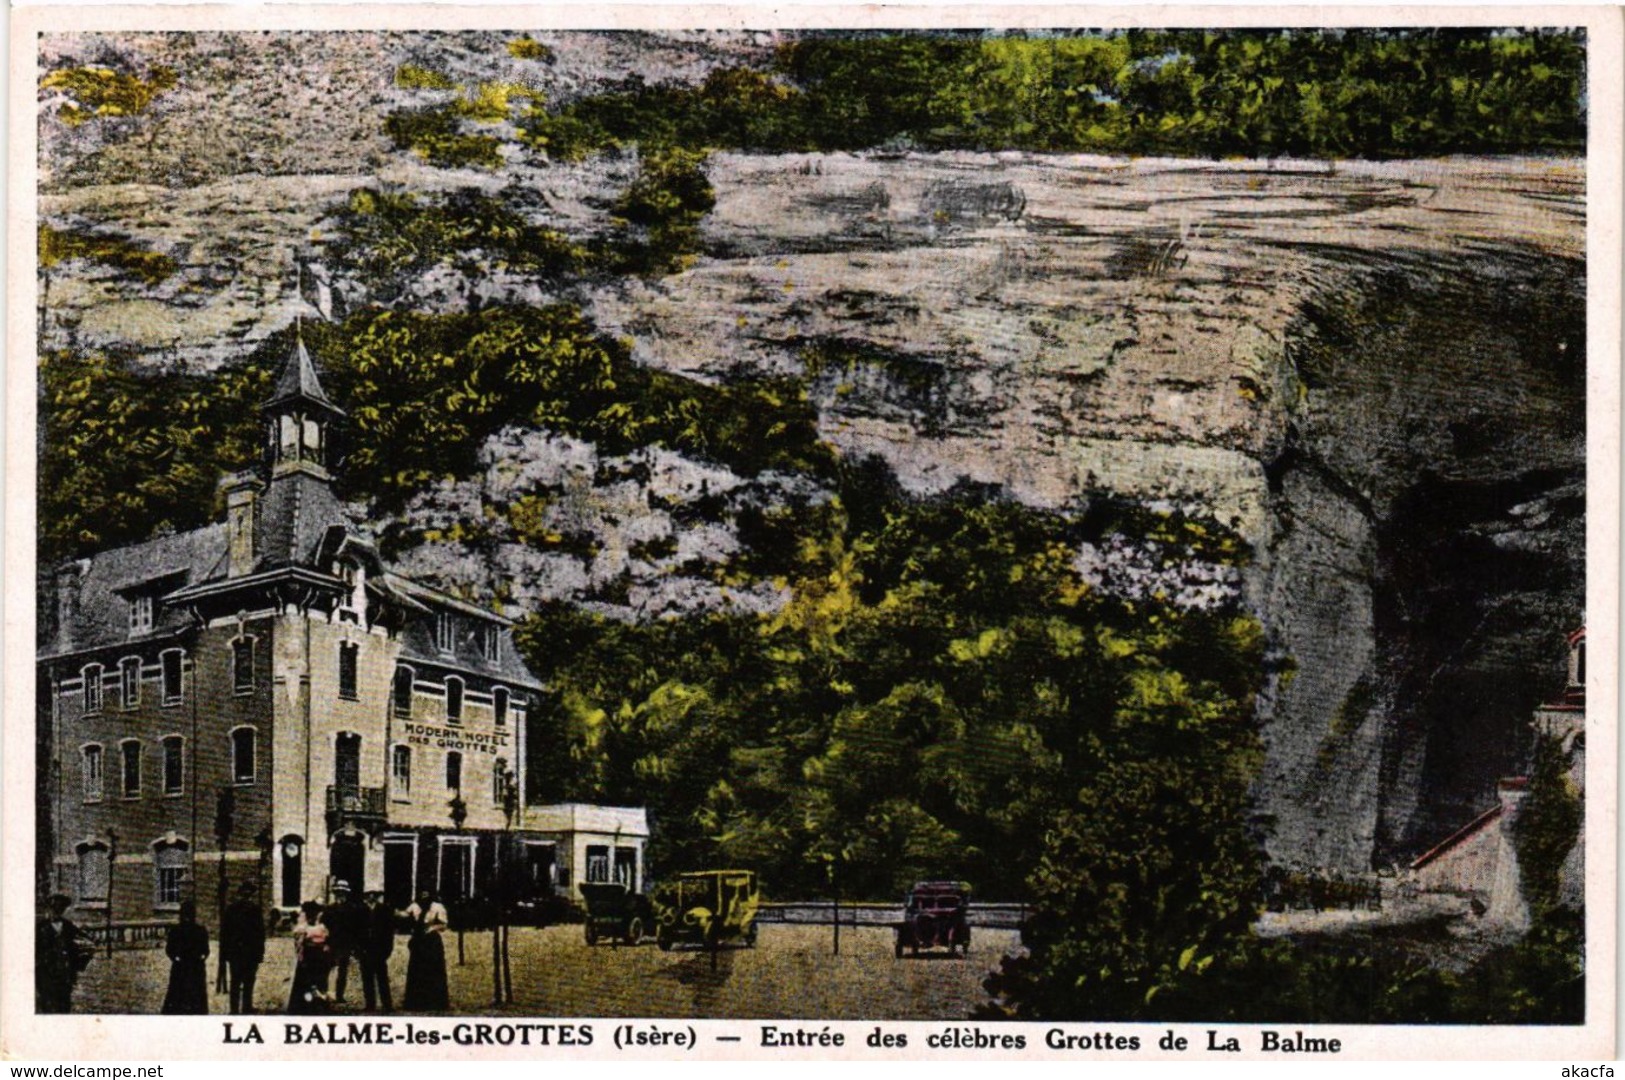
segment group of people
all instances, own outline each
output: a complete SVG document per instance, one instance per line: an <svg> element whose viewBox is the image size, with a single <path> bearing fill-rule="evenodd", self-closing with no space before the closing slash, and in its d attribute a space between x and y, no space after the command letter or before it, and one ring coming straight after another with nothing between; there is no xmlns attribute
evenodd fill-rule
<svg viewBox="0 0 1625 1080"><path fill-rule="evenodd" d="M401 914L386 905L382 891L369 891L359 899L342 880L333 886L334 902L326 907L314 900L304 902L293 930L294 966L287 1012L298 1014L324 1013L345 1001L352 959L359 968L366 1011L394 1012L388 964L403 915L409 928L408 961L403 1007L408 1012L441 1011L450 1007L443 937L449 921L445 907L427 890ZM75 983L93 955L81 931L64 915L71 902L66 896L53 896L36 935L36 1008L41 1013L69 1012ZM244 883L223 915L219 946L229 974L229 1009L232 1014L254 1013L255 984L266 953L267 926L254 883ZM208 932L197 920L196 904L189 900L180 904L177 923L168 929L164 946L171 970L162 1010L166 1014L208 1013L207 960L211 952Z"/></svg>

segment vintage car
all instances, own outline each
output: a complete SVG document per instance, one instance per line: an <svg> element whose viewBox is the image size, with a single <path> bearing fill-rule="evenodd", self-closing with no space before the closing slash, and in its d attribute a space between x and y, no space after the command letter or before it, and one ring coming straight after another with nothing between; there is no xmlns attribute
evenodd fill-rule
<svg viewBox="0 0 1625 1080"><path fill-rule="evenodd" d="M970 929L968 921L969 887L966 883L954 881L928 881L916 883L906 896L902 922L897 923L894 956L901 959L906 949L916 956L923 950L946 949L951 953L957 948L962 956L969 955Z"/></svg>
<svg viewBox="0 0 1625 1080"><path fill-rule="evenodd" d="M666 951L676 944L697 944L713 949L725 942L737 940L754 947L757 935L756 919L759 897L755 872L748 870L713 870L685 873L655 890L653 897L657 945Z"/></svg>
<svg viewBox="0 0 1625 1080"><path fill-rule="evenodd" d="M586 910L584 933L586 944L592 946L604 939L631 945L638 945L654 922L654 913L648 897L632 892L627 885L619 883L582 883L580 887Z"/></svg>

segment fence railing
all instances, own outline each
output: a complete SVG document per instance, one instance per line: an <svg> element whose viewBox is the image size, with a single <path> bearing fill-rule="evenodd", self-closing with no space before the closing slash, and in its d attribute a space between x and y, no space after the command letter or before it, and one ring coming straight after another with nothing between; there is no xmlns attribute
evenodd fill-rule
<svg viewBox="0 0 1625 1080"><path fill-rule="evenodd" d="M383 818L386 813L386 793L384 788L346 786L331 786L327 787L326 807L328 815L344 815L371 818Z"/></svg>
<svg viewBox="0 0 1625 1080"><path fill-rule="evenodd" d="M80 926L81 934L97 948L107 948L110 938L112 947L129 949L138 948L163 947L172 922L136 922L138 923L93 924Z"/></svg>
<svg viewBox="0 0 1625 1080"><path fill-rule="evenodd" d="M834 921L834 903L829 901L763 903L758 909L757 920L766 923L832 925ZM1027 906L1019 903L981 903L973 900L967 914L969 925L990 928L1018 929L1026 920ZM842 926L892 926L902 921L903 904L851 903L842 902L839 906L840 922Z"/></svg>

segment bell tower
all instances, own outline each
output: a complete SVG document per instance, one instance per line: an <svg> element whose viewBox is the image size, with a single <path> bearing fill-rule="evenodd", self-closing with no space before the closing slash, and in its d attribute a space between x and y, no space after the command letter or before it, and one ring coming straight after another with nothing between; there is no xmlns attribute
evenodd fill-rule
<svg viewBox="0 0 1625 1080"><path fill-rule="evenodd" d="M346 413L329 399L320 383L316 367L297 329L295 341L268 399L260 406L263 423L263 473L266 484L255 530L256 563L261 569L309 561L325 527L348 520L332 489L334 448L333 432Z"/></svg>
<svg viewBox="0 0 1625 1080"><path fill-rule="evenodd" d="M331 480L328 470L331 427L346 414L330 401L321 387L316 370L301 336L296 336L295 345L286 361L270 398L260 407L264 420L267 479L272 479L291 471L303 471L324 480Z"/></svg>

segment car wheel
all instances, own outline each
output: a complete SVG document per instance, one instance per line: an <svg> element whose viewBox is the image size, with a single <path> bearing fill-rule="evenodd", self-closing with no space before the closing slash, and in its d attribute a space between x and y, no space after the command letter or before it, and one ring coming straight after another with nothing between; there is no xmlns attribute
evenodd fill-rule
<svg viewBox="0 0 1625 1080"><path fill-rule="evenodd" d="M748 927L745 933L744 938L747 947L753 948L756 947L758 934L757 924L753 921Z"/></svg>
<svg viewBox="0 0 1625 1080"><path fill-rule="evenodd" d="M644 935L644 926L641 918L635 916L628 922L624 939L625 943L629 945L636 945L640 943Z"/></svg>
<svg viewBox="0 0 1625 1080"><path fill-rule="evenodd" d="M657 944L659 949L663 952L669 952L672 947L672 943L671 939L663 934L657 934Z"/></svg>
<svg viewBox="0 0 1625 1080"><path fill-rule="evenodd" d="M597 942L597 930L594 924L589 920L584 926L584 931L585 941L588 946L595 946Z"/></svg>
<svg viewBox="0 0 1625 1080"><path fill-rule="evenodd" d="M902 959L904 950L904 945L900 934L894 944L894 959Z"/></svg>

